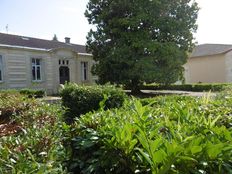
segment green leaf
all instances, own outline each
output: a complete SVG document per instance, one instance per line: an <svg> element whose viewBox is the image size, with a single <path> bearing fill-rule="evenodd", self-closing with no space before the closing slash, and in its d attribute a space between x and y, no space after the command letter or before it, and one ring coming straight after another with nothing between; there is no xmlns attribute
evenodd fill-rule
<svg viewBox="0 0 232 174"><path fill-rule="evenodd" d="M187 156L179 156L178 158L183 160L186 161L192 161L197 163L198 161L195 159L191 157Z"/></svg>
<svg viewBox="0 0 232 174"><path fill-rule="evenodd" d="M223 148L223 144L221 143L219 144L211 144L207 146L207 152L210 158L213 159L217 158L217 156L221 153Z"/></svg>
<svg viewBox="0 0 232 174"><path fill-rule="evenodd" d="M141 148L135 148L136 151L137 149L140 153L151 166L155 165L154 164L151 159L148 153L144 152Z"/></svg>
<svg viewBox="0 0 232 174"><path fill-rule="evenodd" d="M163 162L166 158L167 154L161 149L161 150L156 151L153 155L152 159L154 163L159 163Z"/></svg>
<svg viewBox="0 0 232 174"><path fill-rule="evenodd" d="M159 147L160 146L163 144L163 139L161 138L157 138L156 140L152 141L150 140L149 142L152 154L153 152L154 154L155 150L156 152Z"/></svg>
<svg viewBox="0 0 232 174"><path fill-rule="evenodd" d="M193 154L198 153L202 151L202 147L200 146L192 146L191 149L191 153Z"/></svg>

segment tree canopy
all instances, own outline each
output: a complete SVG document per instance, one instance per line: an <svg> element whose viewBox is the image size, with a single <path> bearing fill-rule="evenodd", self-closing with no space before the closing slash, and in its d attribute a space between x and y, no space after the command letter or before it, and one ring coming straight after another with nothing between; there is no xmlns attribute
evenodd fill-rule
<svg viewBox="0 0 232 174"><path fill-rule="evenodd" d="M194 45L193 40L193 34L197 28L196 22L198 11L198 7L196 2L191 0L89 0L85 14L90 24L95 25L96 29L89 32L87 38L87 49L93 54L93 58L97 63L92 70L94 74L98 75L100 83L104 83L109 82L113 83L130 85L135 87L144 82L148 83L153 82L168 84L176 81L182 77L183 73L183 69L182 65L187 61L187 53L191 51Z"/></svg>
<svg viewBox="0 0 232 174"><path fill-rule="evenodd" d="M54 41L58 41L57 35L55 33L52 40Z"/></svg>

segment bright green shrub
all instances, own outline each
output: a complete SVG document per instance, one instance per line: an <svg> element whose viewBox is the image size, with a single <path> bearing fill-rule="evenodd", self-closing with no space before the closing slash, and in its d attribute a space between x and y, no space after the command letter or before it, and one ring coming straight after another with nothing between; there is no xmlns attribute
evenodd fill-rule
<svg viewBox="0 0 232 174"><path fill-rule="evenodd" d="M134 99L127 103L122 108L109 110L105 111L101 110L94 113L89 113L79 118L76 122L74 127L71 131L70 146L72 153L69 163L69 170L75 173L91 174L92 173L125 173L123 174L138 173L166 174L177 173L189 174L196 173L208 173L212 174L223 173L232 173L232 108L231 109L232 99L228 98L224 100L215 100L206 96L202 98L198 98L175 96L169 97L159 97L155 99L143 100L143 106L139 100Z"/></svg>
<svg viewBox="0 0 232 174"><path fill-rule="evenodd" d="M0 137L0 173L4 174L6 173L17 174L21 173L52 174L59 173L65 174L66 172L64 165L64 161L67 160L67 154L63 145L63 132L66 125L62 123L61 119L63 112L59 106L40 103L36 101L31 99L27 99L22 104L26 106L31 106L25 108L10 121L6 123L8 126L13 125L12 130L16 126L18 127L17 131L12 131L6 136ZM11 107L17 108L19 104L17 100L18 94L15 97L15 103L11 100Z"/></svg>
<svg viewBox="0 0 232 174"><path fill-rule="evenodd" d="M44 90L40 90L28 89L23 89L19 90L19 93L25 95L26 95L30 98L34 97L35 98L41 98L45 96L45 91Z"/></svg>
<svg viewBox="0 0 232 174"><path fill-rule="evenodd" d="M91 111L98 110L100 107L101 101L103 101L105 97L106 99L104 102L104 109L106 109L118 107L122 106L123 102L126 97L125 93L120 89L116 88L113 86L80 86L76 84L66 84L62 90L61 89L60 94L62 98L62 105L67 108L66 115L65 113L66 117L67 120L72 119L81 115Z"/></svg>

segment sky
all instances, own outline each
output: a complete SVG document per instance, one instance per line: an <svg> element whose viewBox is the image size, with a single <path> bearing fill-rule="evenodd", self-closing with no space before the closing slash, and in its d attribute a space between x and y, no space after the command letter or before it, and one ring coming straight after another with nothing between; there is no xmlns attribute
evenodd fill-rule
<svg viewBox="0 0 232 174"><path fill-rule="evenodd" d="M64 41L64 37L71 37L71 43L82 44L86 44L86 35L92 26L88 24L88 22L84 15L88 1L88 0L0 0L0 9L1 13L0 18L0 32L20 35L51 40L56 33L59 41ZM232 31L232 9L231 11L232 4L232 0L195 0L198 2L200 9L197 22L198 26L198 30L196 34L194 34L195 40L198 44L211 43L232 44L232 39L231 35ZM5 29L7 25L9 29Z"/></svg>

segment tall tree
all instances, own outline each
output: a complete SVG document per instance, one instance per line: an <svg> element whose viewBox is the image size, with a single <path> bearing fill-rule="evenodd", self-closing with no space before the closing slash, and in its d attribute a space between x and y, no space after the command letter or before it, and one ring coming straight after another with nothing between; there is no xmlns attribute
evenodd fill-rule
<svg viewBox="0 0 232 174"><path fill-rule="evenodd" d="M55 33L52 40L54 41L58 41L57 35Z"/></svg>
<svg viewBox="0 0 232 174"><path fill-rule="evenodd" d="M89 32L87 38L87 49L93 54L93 58L97 63L92 70L94 74L98 75L100 83L104 83L109 82L113 83L130 85L133 91L138 91L141 83L145 82L149 83L154 82L166 84L173 83L182 77L183 68L182 65L186 63L187 53L194 47L193 38L193 33L197 28L196 22L198 11L198 7L196 2L191 0L89 0L85 14L90 24L96 25L96 29Z"/></svg>

